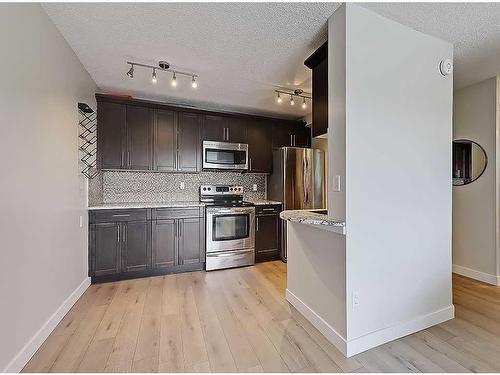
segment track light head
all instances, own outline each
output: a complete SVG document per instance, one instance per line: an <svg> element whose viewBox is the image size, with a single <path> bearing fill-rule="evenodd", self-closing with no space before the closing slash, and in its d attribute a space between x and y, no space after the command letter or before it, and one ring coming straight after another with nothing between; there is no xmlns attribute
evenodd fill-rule
<svg viewBox="0 0 500 375"><path fill-rule="evenodd" d="M282 98L280 96L280 92L277 92L277 103L281 103L282 102Z"/></svg>
<svg viewBox="0 0 500 375"><path fill-rule="evenodd" d="M295 102L294 101L293 95L290 95L290 105L293 106L294 106Z"/></svg>
<svg viewBox="0 0 500 375"><path fill-rule="evenodd" d="M174 87L178 86L177 85L177 81L176 74L174 71L173 74L171 84Z"/></svg>
<svg viewBox="0 0 500 375"><path fill-rule="evenodd" d="M302 107L301 105L302 109L306 109L307 108L306 99L304 96L303 100Z"/></svg>
<svg viewBox="0 0 500 375"><path fill-rule="evenodd" d="M152 76L152 83L155 84L157 83L157 80L156 69L153 69Z"/></svg>
<svg viewBox="0 0 500 375"><path fill-rule="evenodd" d="M192 82L191 84L192 88L197 88L198 84L197 83L196 78L193 74L192 78Z"/></svg>
<svg viewBox="0 0 500 375"><path fill-rule="evenodd" d="M134 75L134 67L132 64L128 72L126 73L128 77L132 79Z"/></svg>

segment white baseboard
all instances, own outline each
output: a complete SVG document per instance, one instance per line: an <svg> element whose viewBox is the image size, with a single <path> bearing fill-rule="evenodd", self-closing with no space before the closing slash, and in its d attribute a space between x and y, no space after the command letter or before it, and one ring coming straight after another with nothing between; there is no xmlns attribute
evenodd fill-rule
<svg viewBox="0 0 500 375"><path fill-rule="evenodd" d="M498 276L486 273L469 268L454 264L452 266L452 271L457 274L477 280L483 282L493 285L500 286L500 277Z"/></svg>
<svg viewBox="0 0 500 375"><path fill-rule="evenodd" d="M345 338L340 334L328 323L288 289L286 289L286 300L293 306L316 328L340 351L346 356L347 350L347 344Z"/></svg>
<svg viewBox="0 0 500 375"><path fill-rule="evenodd" d="M322 318L318 315L300 299L287 289L286 292L286 299L315 327L338 349L347 357L349 357L385 343L424 329L454 318L454 306L452 305L440 310L418 317L413 320L378 330L351 340L347 340Z"/></svg>
<svg viewBox="0 0 500 375"><path fill-rule="evenodd" d="M354 339L348 341L347 346L347 357L349 357L388 342L416 332L454 318L454 306L452 305L442 309L416 318L416 319L375 331Z"/></svg>
<svg viewBox="0 0 500 375"><path fill-rule="evenodd" d="M91 279L87 276L83 281L58 308L52 315L32 337L2 371L3 372L12 373L16 373L20 372L42 344L79 298L91 284Z"/></svg>

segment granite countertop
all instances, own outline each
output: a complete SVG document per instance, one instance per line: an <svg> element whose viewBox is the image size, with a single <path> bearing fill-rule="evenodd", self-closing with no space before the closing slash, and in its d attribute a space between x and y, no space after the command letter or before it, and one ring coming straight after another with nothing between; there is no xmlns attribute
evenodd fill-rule
<svg viewBox="0 0 500 375"><path fill-rule="evenodd" d="M206 205L198 201L173 201L171 202L141 202L119 203L104 203L97 205L88 207L88 210L118 209L129 209L152 208L165 208L188 207L202 207Z"/></svg>
<svg viewBox="0 0 500 375"><path fill-rule="evenodd" d="M339 233L345 234L345 222L337 219L332 218L327 215L318 213L313 210L288 210L280 212L280 218L287 221L318 226L324 226L336 229L334 230Z"/></svg>
<svg viewBox="0 0 500 375"><path fill-rule="evenodd" d="M255 204L253 205L273 205L282 204L282 202L269 200L263 199L249 199L245 201Z"/></svg>

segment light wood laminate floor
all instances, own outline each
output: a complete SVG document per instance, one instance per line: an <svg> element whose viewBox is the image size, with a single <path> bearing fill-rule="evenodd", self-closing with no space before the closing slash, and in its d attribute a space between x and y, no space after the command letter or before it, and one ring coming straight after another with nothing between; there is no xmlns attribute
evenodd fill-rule
<svg viewBox="0 0 500 375"><path fill-rule="evenodd" d="M339 372L500 372L500 288L453 275L453 285L456 319L389 343L347 359L310 324L285 301L286 265L279 261L261 264L251 267L205 273L199 272L156 277L93 285L82 296L22 371L30 372Z"/></svg>

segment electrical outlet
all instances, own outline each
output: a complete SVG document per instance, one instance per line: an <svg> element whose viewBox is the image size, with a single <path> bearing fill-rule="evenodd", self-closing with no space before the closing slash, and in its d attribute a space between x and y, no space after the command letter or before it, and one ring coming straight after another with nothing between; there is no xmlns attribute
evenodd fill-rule
<svg viewBox="0 0 500 375"><path fill-rule="evenodd" d="M334 176L333 187L333 191L338 192L342 191L341 190L341 177L340 175L336 175Z"/></svg>
<svg viewBox="0 0 500 375"><path fill-rule="evenodd" d="M257 184L253 184L252 190L255 192L257 191Z"/></svg>
<svg viewBox="0 0 500 375"><path fill-rule="evenodd" d="M360 303L359 295L358 292L353 292L353 308L355 308L359 307Z"/></svg>
<svg viewBox="0 0 500 375"><path fill-rule="evenodd" d="M185 189L185 182L180 182L180 189L183 190Z"/></svg>
<svg viewBox="0 0 500 375"><path fill-rule="evenodd" d="M81 214L79 217L79 225L81 229L83 226L83 217Z"/></svg>

